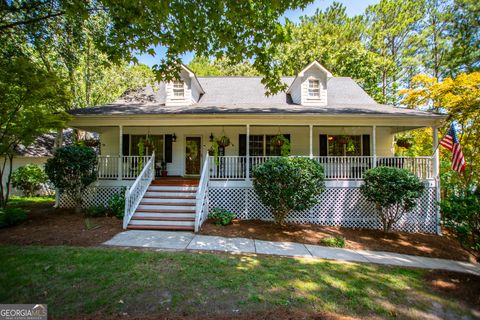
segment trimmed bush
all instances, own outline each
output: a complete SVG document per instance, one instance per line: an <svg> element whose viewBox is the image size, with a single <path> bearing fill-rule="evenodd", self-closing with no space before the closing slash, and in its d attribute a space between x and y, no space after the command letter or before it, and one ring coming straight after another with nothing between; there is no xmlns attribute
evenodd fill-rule
<svg viewBox="0 0 480 320"><path fill-rule="evenodd" d="M121 219L124 217L125 207L125 196L126 188L122 188L119 192L115 194L110 198L108 206L110 210L112 210L114 214L117 218Z"/></svg>
<svg viewBox="0 0 480 320"><path fill-rule="evenodd" d="M215 208L209 213L208 218L212 219L216 225L221 225L223 226L231 224L232 220L237 216L233 213L225 209L221 208Z"/></svg>
<svg viewBox="0 0 480 320"><path fill-rule="evenodd" d="M366 171L364 175L364 183L360 189L362 193L369 201L374 203L376 207L376 212L382 224L384 232L390 232L394 224L401 219L404 214L412 210L417 205L417 199L421 197L425 189L424 184L414 175L407 170L391 167L378 167Z"/></svg>
<svg viewBox="0 0 480 320"><path fill-rule="evenodd" d="M83 203L83 194L90 184L96 181L97 177L97 157L95 151L88 147L76 145L71 145L56 149L53 158L47 160L45 167L45 171L48 177L53 184L60 192L64 193L76 203L76 213L81 212Z"/></svg>
<svg viewBox="0 0 480 320"><path fill-rule="evenodd" d="M25 210L21 208L15 208L9 207L4 209L0 209L0 228L2 227L6 227L15 225L19 224L27 219L27 215Z"/></svg>
<svg viewBox="0 0 480 320"><path fill-rule="evenodd" d="M300 211L309 209L317 203L317 197L325 189L323 167L317 162L308 158L282 157L274 158L254 168L253 173L253 184L255 192L263 204L270 209L274 217L275 223L279 224L283 224L288 214L294 210Z"/></svg>
<svg viewBox="0 0 480 320"><path fill-rule="evenodd" d="M32 164L27 164L27 165L20 167L12 173L12 185L16 188L22 191L24 196L29 197L34 196L37 191L39 191L42 185L47 182L48 178L44 171L38 165Z"/></svg>
<svg viewBox="0 0 480 320"><path fill-rule="evenodd" d="M443 219L446 227L451 228L456 234L460 242L466 247L480 252L480 192L475 193L467 192L460 195L451 195L449 196L441 202L441 210Z"/></svg>
<svg viewBox="0 0 480 320"><path fill-rule="evenodd" d="M93 206L86 209L86 216L94 218L95 217L100 217L107 216L108 214L108 208L102 205L97 205L99 206Z"/></svg>

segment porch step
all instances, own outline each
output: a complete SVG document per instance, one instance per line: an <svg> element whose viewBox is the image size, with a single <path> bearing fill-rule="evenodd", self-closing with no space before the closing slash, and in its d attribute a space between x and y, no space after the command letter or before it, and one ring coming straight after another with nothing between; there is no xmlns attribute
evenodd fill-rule
<svg viewBox="0 0 480 320"><path fill-rule="evenodd" d="M173 226L153 225L131 225L129 224L127 228L127 229L136 230L160 230L187 231L192 231L194 230L194 226Z"/></svg>
<svg viewBox="0 0 480 320"><path fill-rule="evenodd" d="M177 178L167 178L153 181L141 201L129 223L128 229L173 230L194 230L195 216L196 196L198 180L189 180Z"/></svg>
<svg viewBox="0 0 480 320"><path fill-rule="evenodd" d="M147 190L147 192L196 192L197 190L197 186L178 186L150 185Z"/></svg>
<svg viewBox="0 0 480 320"><path fill-rule="evenodd" d="M185 221L186 220L136 220L132 219L129 224L129 226L131 225L135 225L139 226L144 225L148 225L167 226L182 226L186 227L187 226L193 228L194 226L194 219Z"/></svg>
<svg viewBox="0 0 480 320"><path fill-rule="evenodd" d="M143 219L150 218L154 219L171 218L190 218L194 219L195 217L195 212L164 212L160 213L154 212L140 212L136 211L133 217L135 219Z"/></svg>

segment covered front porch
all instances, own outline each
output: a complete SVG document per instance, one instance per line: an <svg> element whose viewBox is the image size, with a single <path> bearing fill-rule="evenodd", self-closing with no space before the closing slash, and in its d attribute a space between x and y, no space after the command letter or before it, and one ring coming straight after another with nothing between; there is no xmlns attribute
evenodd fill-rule
<svg viewBox="0 0 480 320"><path fill-rule="evenodd" d="M98 176L100 181L120 180L127 184L136 179L154 152L154 172L156 179L166 176L173 177L200 177L202 170L206 172L210 180L249 181L251 177L253 168L271 158L281 156L281 149L270 142L278 135L284 136L290 143L290 156L308 157L319 162L324 167L326 180L361 180L365 171L376 166L387 166L403 168L426 180L435 178L437 163L434 156L414 157L396 156L394 137L396 133L418 128L419 126L356 125L289 125L245 124L247 125L187 126L110 126L91 128L100 134L100 152L98 166ZM214 151L214 141L223 136L228 137L231 142L225 146L218 146L218 150ZM150 143L141 151L138 143L148 137ZM436 145L436 128L433 129L433 145Z"/></svg>

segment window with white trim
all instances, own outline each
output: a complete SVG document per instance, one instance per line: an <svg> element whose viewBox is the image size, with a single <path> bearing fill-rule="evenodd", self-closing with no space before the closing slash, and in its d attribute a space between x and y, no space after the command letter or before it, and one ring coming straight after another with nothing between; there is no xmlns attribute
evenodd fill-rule
<svg viewBox="0 0 480 320"><path fill-rule="evenodd" d="M308 82L308 97L311 98L320 98L320 81L316 79L309 79Z"/></svg>
<svg viewBox="0 0 480 320"><path fill-rule="evenodd" d="M184 86L184 82L182 81L174 81L173 84L173 97L178 99L183 98L184 98L185 94Z"/></svg>
<svg viewBox="0 0 480 320"><path fill-rule="evenodd" d="M328 135L328 156L362 156L362 135Z"/></svg>

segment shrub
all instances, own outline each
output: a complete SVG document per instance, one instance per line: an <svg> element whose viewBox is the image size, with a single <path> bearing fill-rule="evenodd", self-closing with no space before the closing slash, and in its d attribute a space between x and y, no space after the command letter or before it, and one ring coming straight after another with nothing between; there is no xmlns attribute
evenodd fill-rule
<svg viewBox="0 0 480 320"><path fill-rule="evenodd" d="M86 209L86 216L89 217L96 217L107 216L108 214L108 208L102 205L97 205L99 206L93 206Z"/></svg>
<svg viewBox="0 0 480 320"><path fill-rule="evenodd" d="M445 226L451 228L456 234L460 242L467 247L475 250L480 251L480 193L466 192L460 195L451 195L449 196L441 202L441 211Z"/></svg>
<svg viewBox="0 0 480 320"><path fill-rule="evenodd" d="M15 208L9 207L4 209L0 209L0 228L2 227L6 227L16 225L26 220L27 219L27 215L25 210L21 208Z"/></svg>
<svg viewBox="0 0 480 320"><path fill-rule="evenodd" d="M263 204L270 209L274 217L275 223L283 224L287 216L292 210L296 210L300 211L309 209L317 203L317 196L325 189L323 167L317 162L307 158L279 157L267 161L253 169L253 184L255 192Z"/></svg>
<svg viewBox="0 0 480 320"><path fill-rule="evenodd" d="M109 201L108 207L112 210L114 214L117 218L121 219L124 217L125 205L125 194L126 188L122 188L121 191L120 191L112 196Z"/></svg>
<svg viewBox="0 0 480 320"><path fill-rule="evenodd" d="M319 242L321 245L331 247L337 247L341 248L345 247L345 238L341 237L324 237L326 238L322 238Z"/></svg>
<svg viewBox="0 0 480 320"><path fill-rule="evenodd" d="M76 212L81 212L83 201L83 195L88 186L97 179L97 157L95 151L88 147L75 145L71 145L56 149L53 158L47 160L45 167L46 173L52 183L60 192L64 193L74 201L76 205Z"/></svg>
<svg viewBox="0 0 480 320"><path fill-rule="evenodd" d="M223 226L231 224L232 220L237 216L233 213L225 209L221 208L215 208L209 213L208 218L212 219L216 225L223 225Z"/></svg>
<svg viewBox="0 0 480 320"><path fill-rule="evenodd" d="M369 201L374 203L376 207L376 212L382 224L384 233L391 231L393 224L400 220L403 215L413 209L416 205L417 199L421 197L424 191L425 187L421 181L414 175L406 170L392 167L378 167L366 171L364 175L364 183L360 189L362 193Z"/></svg>
<svg viewBox="0 0 480 320"><path fill-rule="evenodd" d="M24 196L31 197L41 188L42 184L46 183L48 178L44 171L38 165L32 164L27 164L27 165L20 167L14 172L12 174L12 185L23 192Z"/></svg>

